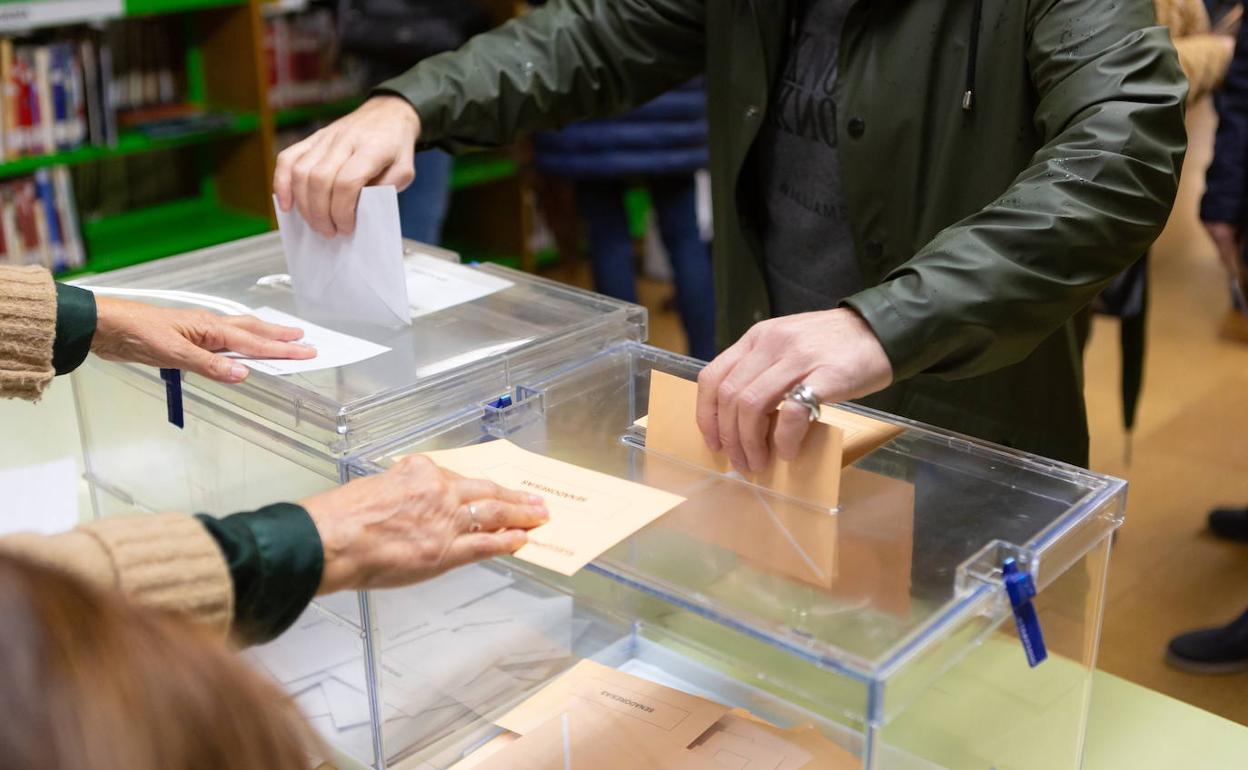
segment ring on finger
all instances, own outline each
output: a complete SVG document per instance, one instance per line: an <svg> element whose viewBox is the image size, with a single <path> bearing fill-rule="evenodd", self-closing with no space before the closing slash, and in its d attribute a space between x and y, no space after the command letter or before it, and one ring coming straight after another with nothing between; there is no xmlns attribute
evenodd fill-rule
<svg viewBox="0 0 1248 770"><path fill-rule="evenodd" d="M812 389L806 383L798 383L786 394L785 399L807 409L808 422L813 423L821 417L821 402Z"/></svg>
<svg viewBox="0 0 1248 770"><path fill-rule="evenodd" d="M478 516L476 503L473 503L468 505L467 509L470 523L468 532L475 533L481 532L483 528Z"/></svg>

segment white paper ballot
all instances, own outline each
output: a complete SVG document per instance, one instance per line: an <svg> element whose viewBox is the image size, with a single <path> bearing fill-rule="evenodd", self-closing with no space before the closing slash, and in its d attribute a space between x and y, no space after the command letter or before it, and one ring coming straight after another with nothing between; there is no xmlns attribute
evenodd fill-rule
<svg viewBox="0 0 1248 770"><path fill-rule="evenodd" d="M298 342L314 347L317 351L316 358L301 360L275 359L250 359L234 353L225 354L230 357L239 359L243 364L257 371L275 375L288 375L342 367L368 359L389 351L390 348L359 338L337 332L308 322L302 319L268 307L261 307L252 311L253 315L267 322L299 328L304 331L304 337Z"/></svg>
<svg viewBox="0 0 1248 770"><path fill-rule="evenodd" d="M424 255L416 255L407 258L405 265L407 293L413 318L435 313L441 310L481 298L513 286L511 281L455 263Z"/></svg>
<svg viewBox="0 0 1248 770"><path fill-rule="evenodd" d="M4 500L3 511L0 515L0 535L18 532L33 532L43 534L56 534L72 528L79 523L78 472L75 460L71 456L54 461L0 471L0 499Z"/></svg>
<svg viewBox="0 0 1248 770"><path fill-rule="evenodd" d="M396 189L392 186L373 186L361 190L356 213L356 228L352 234L327 238L314 232L295 207L283 213L274 196L274 204L288 267L300 312L321 319L364 322L393 327L411 323L411 311L408 299Z"/></svg>

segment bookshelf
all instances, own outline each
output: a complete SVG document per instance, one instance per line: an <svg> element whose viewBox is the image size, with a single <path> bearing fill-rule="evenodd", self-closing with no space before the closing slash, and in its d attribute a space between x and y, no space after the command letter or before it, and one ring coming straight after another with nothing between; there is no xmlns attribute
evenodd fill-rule
<svg viewBox="0 0 1248 770"><path fill-rule="evenodd" d="M212 125L164 135L136 127L120 128L112 144L89 144L55 152L0 159L0 185L50 167L65 166L76 172L180 152L191 154L198 178L189 180L189 194L94 216L83 214L80 226L85 264L60 276L108 271L263 232L274 227L270 196L276 133L340 117L362 102L360 94L297 106L271 105L265 46L265 17L304 10L305 0L35 0L31 2L0 1L0 35L19 43L46 38L52 29L81 29L85 25L158 18L180 25L182 45L175 55L184 61L186 104L218 118ZM447 235L468 259L497 261L531 267L538 262L527 250L526 239L531 222L525 212L526 184L519 160L507 151L457 158L452 178L453 208L492 211L491 233L482 241L461 242L454 232ZM515 9L508 2L498 2L500 19ZM479 219L467 231L481 231Z"/></svg>

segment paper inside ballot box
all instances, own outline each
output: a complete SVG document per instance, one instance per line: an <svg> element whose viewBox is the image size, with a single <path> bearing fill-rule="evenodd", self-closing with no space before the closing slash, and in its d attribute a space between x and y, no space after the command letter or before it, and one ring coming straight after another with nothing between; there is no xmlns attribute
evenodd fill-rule
<svg viewBox="0 0 1248 770"><path fill-rule="evenodd" d="M867 599L878 609L902 615L909 610L911 552L913 544L915 489L912 483L856 468L846 468L841 478L841 508L834 512L771 494L741 480L721 477L706 478L705 472L660 456L647 456L641 478L647 485L683 496L686 501L650 527L650 532L671 531L737 555L753 567L818 587L841 599Z"/></svg>
<svg viewBox="0 0 1248 770"><path fill-rule="evenodd" d="M725 452L712 452L706 445L696 423L697 383L658 371L651 371L649 410L646 422L646 446L648 451L666 455L698 467L724 474L733 470ZM838 503L843 451L843 428L816 421L811 426L798 457L792 463L775 458L767 469L757 474L744 474L748 481L786 496L828 509L835 508Z"/></svg>
<svg viewBox="0 0 1248 770"><path fill-rule="evenodd" d="M645 740L684 749L701 736L729 710L726 706L623 673L589 660L583 660L497 721L499 727L525 736L568 707L586 705L623 717L625 726Z"/></svg>

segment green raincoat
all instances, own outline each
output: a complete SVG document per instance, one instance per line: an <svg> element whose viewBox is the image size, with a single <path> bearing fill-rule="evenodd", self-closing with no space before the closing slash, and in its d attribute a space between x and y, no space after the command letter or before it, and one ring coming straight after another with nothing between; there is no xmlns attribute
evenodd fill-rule
<svg viewBox="0 0 1248 770"><path fill-rule="evenodd" d="M1183 108L1187 87L1166 29L1156 26L1152 0L857 0L843 30L836 90L843 183L865 290L845 301L868 321L892 361L897 384L863 402L897 414L1066 461L1086 463L1088 442L1079 349L1070 319L1115 275L1145 252L1170 215L1186 143ZM625 110L705 72L709 97L719 343L728 345L769 312L748 155L769 103L769 89L782 65L791 10L786 0L556 0L451 52L428 60L380 89L405 95L422 117L423 142L455 150L507 145L523 132Z"/></svg>

